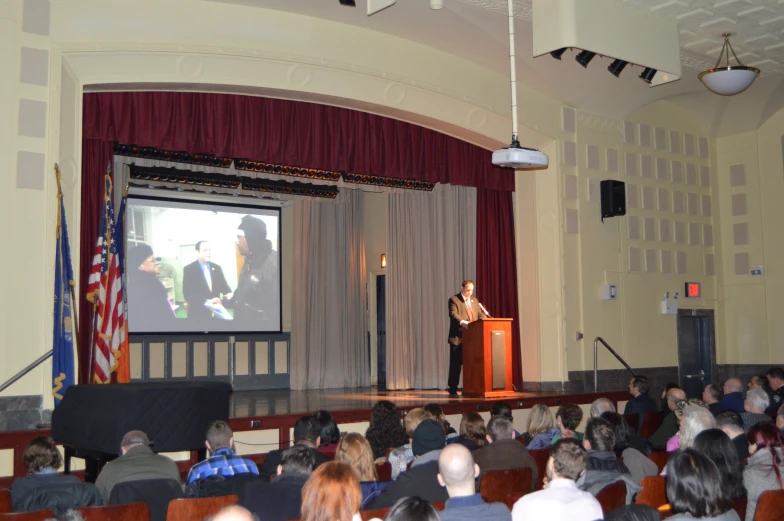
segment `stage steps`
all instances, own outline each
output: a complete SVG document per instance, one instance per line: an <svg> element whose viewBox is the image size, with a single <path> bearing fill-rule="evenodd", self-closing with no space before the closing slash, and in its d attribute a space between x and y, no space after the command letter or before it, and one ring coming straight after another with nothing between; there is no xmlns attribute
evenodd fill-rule
<svg viewBox="0 0 784 521"><path fill-rule="evenodd" d="M22 396L8 396L0 397L0 432L25 431L37 429L40 424L51 424L51 409L43 409L43 395L24 395Z"/></svg>

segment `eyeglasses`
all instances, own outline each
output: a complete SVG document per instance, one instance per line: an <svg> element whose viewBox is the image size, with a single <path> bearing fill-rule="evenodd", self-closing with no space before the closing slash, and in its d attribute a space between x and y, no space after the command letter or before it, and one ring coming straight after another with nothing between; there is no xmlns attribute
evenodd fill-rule
<svg viewBox="0 0 784 521"><path fill-rule="evenodd" d="M147 259L146 258L144 262L156 263L161 261L161 257L151 257Z"/></svg>

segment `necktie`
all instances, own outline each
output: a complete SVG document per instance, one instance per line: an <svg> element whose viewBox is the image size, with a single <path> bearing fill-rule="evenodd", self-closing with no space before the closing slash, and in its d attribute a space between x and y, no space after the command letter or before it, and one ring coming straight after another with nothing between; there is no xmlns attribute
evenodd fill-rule
<svg viewBox="0 0 784 521"><path fill-rule="evenodd" d="M474 321L474 317L470 303L470 299L466 299L466 306L469 318L469 321L472 322Z"/></svg>
<svg viewBox="0 0 784 521"><path fill-rule="evenodd" d="M207 284L210 291L212 290L211 281L211 276L209 266L209 264L207 264L203 266L203 271L205 278Z"/></svg>

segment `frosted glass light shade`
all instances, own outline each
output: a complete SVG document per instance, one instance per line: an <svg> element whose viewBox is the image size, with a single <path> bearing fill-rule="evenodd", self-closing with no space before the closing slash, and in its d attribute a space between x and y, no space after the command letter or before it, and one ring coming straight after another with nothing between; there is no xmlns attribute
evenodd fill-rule
<svg viewBox="0 0 784 521"><path fill-rule="evenodd" d="M698 77L708 89L717 94L726 96L730 96L738 94L746 90L755 80L760 72L758 68L743 66L730 66L710 69L700 73Z"/></svg>

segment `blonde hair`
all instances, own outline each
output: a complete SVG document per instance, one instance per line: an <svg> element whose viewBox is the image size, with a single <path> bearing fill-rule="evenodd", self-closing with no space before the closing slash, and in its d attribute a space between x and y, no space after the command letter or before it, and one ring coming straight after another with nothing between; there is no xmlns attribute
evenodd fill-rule
<svg viewBox="0 0 784 521"><path fill-rule="evenodd" d="M527 420L526 427L526 431L531 437L547 431L555 427L555 421L549 408L542 404L537 404L532 407Z"/></svg>
<svg viewBox="0 0 784 521"><path fill-rule="evenodd" d="M365 437L358 433L349 433L342 437L337 446L334 461L344 462L350 465L356 476L359 481L377 481L377 475L372 450L369 443Z"/></svg>
<svg viewBox="0 0 784 521"><path fill-rule="evenodd" d="M404 419L404 427L409 438L413 438L413 433L418 425L423 421L427 419L433 419L433 415L423 408L414 408L408 412Z"/></svg>

